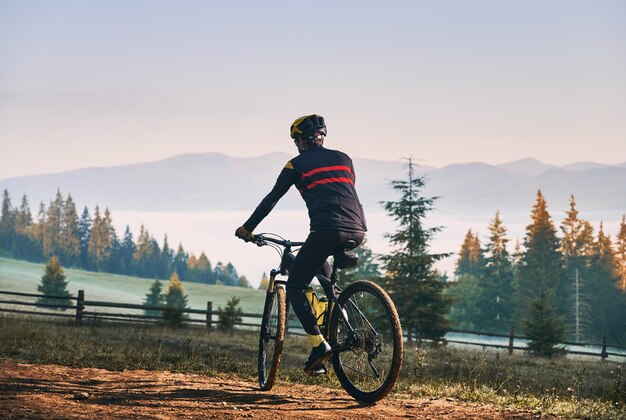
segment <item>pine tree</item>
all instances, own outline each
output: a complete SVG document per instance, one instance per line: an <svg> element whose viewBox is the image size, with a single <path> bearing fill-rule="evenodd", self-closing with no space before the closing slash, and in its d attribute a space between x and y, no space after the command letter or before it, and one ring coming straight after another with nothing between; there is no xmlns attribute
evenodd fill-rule
<svg viewBox="0 0 626 420"><path fill-rule="evenodd" d="M524 240L524 250L521 256L516 285L518 319L523 320L528 318L531 307L531 302L539 296L543 287L546 291L545 297L556 299L551 304L555 310L555 316L559 316L556 297L561 291L561 275L562 259L559 250L560 244L556 235L556 231L547 208L547 204L542 194L538 190L536 203L531 213L532 223L526 227L526 236Z"/></svg>
<svg viewBox="0 0 626 420"><path fill-rule="evenodd" d="M623 215L621 221L616 241L616 253L615 253L617 261L619 278L618 287L624 292L626 292L626 215Z"/></svg>
<svg viewBox="0 0 626 420"><path fill-rule="evenodd" d="M26 195L23 195L20 207L15 216L15 236L13 242L13 248L10 253L17 258L24 258L36 261L36 256L38 253L35 248L36 247L36 243L34 239L34 229L32 216L28 200Z"/></svg>
<svg viewBox="0 0 626 420"><path fill-rule="evenodd" d="M39 208L37 216L37 223L33 227L33 242L34 240L33 259L35 261L43 261L43 242L44 232L46 220L46 211L44 203L40 202Z"/></svg>
<svg viewBox="0 0 626 420"><path fill-rule="evenodd" d="M199 281L210 284L215 284L213 272L210 261L203 251L198 258L196 262L195 268L197 271L197 276L199 277Z"/></svg>
<svg viewBox="0 0 626 420"><path fill-rule="evenodd" d="M15 216L15 214L11 204L11 199L8 190L5 189L3 193L2 207L0 215L0 250L10 250L13 244Z"/></svg>
<svg viewBox="0 0 626 420"><path fill-rule="evenodd" d="M229 332L233 334L235 325L241 323L242 321L243 310L240 306L240 299L234 296L228 300L224 309L220 307L218 308L219 318L218 324L220 330Z"/></svg>
<svg viewBox="0 0 626 420"><path fill-rule="evenodd" d="M182 284L177 273L173 273L169 282L167 291L164 298L166 309L163 313L164 319L173 325L182 325L183 321L187 318L182 311L187 308L187 297L184 293Z"/></svg>
<svg viewBox="0 0 626 420"><path fill-rule="evenodd" d="M562 348L557 345L564 340L564 328L560 319L555 315L554 306L555 297L553 295L555 289L549 289L543 284L539 286L539 295L531 301L527 317L524 321L524 329L526 337L529 339L528 347L530 351L536 354L549 357L563 352Z"/></svg>
<svg viewBox="0 0 626 420"><path fill-rule="evenodd" d="M434 263L450 255L429 253L429 245L435 234L441 231L440 227L425 228L423 224L427 213L433 209L436 197L427 198L421 195L426 182L425 177L416 177L413 161L408 159L408 180L394 180L391 184L392 188L401 195L399 200L384 202L384 207L388 214L398 223L399 227L394 233L386 235L394 251L392 254L383 256L382 260L387 274L382 282L394 301L410 341L414 335L419 339L441 339L450 325L445 317L452 300L443 293L446 284L439 281L439 275L434 267Z"/></svg>
<svg viewBox="0 0 626 420"><path fill-rule="evenodd" d="M61 235L62 227L62 217L64 206L64 201L60 190L57 190L55 199L51 201L49 205L43 230L43 252L44 258L48 258L52 256L57 256L62 255L62 239Z"/></svg>
<svg viewBox="0 0 626 420"><path fill-rule="evenodd" d="M133 255L136 251L136 247L134 242L132 232L127 224L121 245L120 256L124 274L132 274L132 269Z"/></svg>
<svg viewBox="0 0 626 420"><path fill-rule="evenodd" d="M459 258L456 264L455 275L460 276L466 274L479 277L484 267L484 257L478 237L478 234L474 235L470 228L466 235L463 243L459 252Z"/></svg>
<svg viewBox="0 0 626 420"><path fill-rule="evenodd" d="M111 237L112 229L109 210L106 208L104 217L102 217L98 206L96 206L94 218L89 237L89 242L88 249L89 257L93 264L96 271L102 271L106 268L112 253L113 238Z"/></svg>
<svg viewBox="0 0 626 420"><path fill-rule="evenodd" d="M147 295L144 301L144 305L149 306L160 306L164 305L165 301L165 297L162 293L162 285L161 281L157 279L153 282ZM159 316L163 313L160 310L149 309L144 311L146 315L153 316Z"/></svg>
<svg viewBox="0 0 626 420"><path fill-rule="evenodd" d="M579 218L573 194L570 199L570 208L560 227L563 234L560 250L563 255L563 287L559 297L560 313L564 315L567 329L571 337L577 342L582 342L588 328L588 320L590 316L589 296L584 293L585 287L591 276L589 269L590 260L594 246L593 229L590 223Z"/></svg>
<svg viewBox="0 0 626 420"><path fill-rule="evenodd" d="M186 280L192 282L202 282L201 275L197 267L198 261L193 252L189 257L187 261L187 265L186 269L187 275Z"/></svg>
<svg viewBox="0 0 626 420"><path fill-rule="evenodd" d="M506 236L506 229L497 211L495 216L489 227L490 236L486 248L485 266L479 282L481 291L476 302L477 308L481 315L479 323L481 331L507 333L514 319L515 298L514 279L514 270L511 257L507 249L508 238Z"/></svg>
<svg viewBox="0 0 626 420"><path fill-rule="evenodd" d="M176 254L174 258L173 268L179 275L179 276L187 281L191 281L187 274L187 267L189 259L189 255L185 251L182 245L179 242L178 248Z"/></svg>
<svg viewBox="0 0 626 420"><path fill-rule="evenodd" d="M468 274L463 274L454 278L456 279L451 282L445 293L452 301L448 316L448 319L452 322L455 329L475 331L481 331L485 330L481 324L482 312L477 303L480 299L482 291L479 277Z"/></svg>
<svg viewBox="0 0 626 420"><path fill-rule="evenodd" d="M66 265L74 266L78 266L80 258L80 251L81 251L78 225L79 223L76 208L71 195L68 194L68 196L64 206L61 218L61 223L60 242L61 254Z"/></svg>
<svg viewBox="0 0 626 420"><path fill-rule="evenodd" d="M159 277L165 278L169 278L173 272L174 253L169 246L167 235L165 235L161 252L160 258L160 270Z"/></svg>
<svg viewBox="0 0 626 420"><path fill-rule="evenodd" d="M133 255L133 265L135 274L141 277L152 278L158 277L158 271L157 269L160 252L155 245L158 245L143 225L141 225L140 232L136 247L136 251Z"/></svg>
<svg viewBox="0 0 626 420"><path fill-rule="evenodd" d="M619 344L626 332L623 317L626 310L625 295L615 285L619 276L617 263L610 236L605 234L601 222L594 250L591 266L591 280L588 284L587 294L592 297L590 313L591 317L593 338L599 343L605 336L612 344Z"/></svg>
<svg viewBox="0 0 626 420"><path fill-rule="evenodd" d="M57 257L53 256L49 260L46 266L44 275L42 276L41 283L37 288L38 291L44 295L52 296L54 297L48 297L38 298L37 303L43 305L56 305L59 309L64 310L71 305L71 294L68 292L67 287L66 277Z"/></svg>
<svg viewBox="0 0 626 420"><path fill-rule="evenodd" d="M78 229L77 233L80 241L80 265L82 268L89 269L90 268L89 249L89 245L91 229L93 222L87 207L84 207L83 211L78 223Z"/></svg>

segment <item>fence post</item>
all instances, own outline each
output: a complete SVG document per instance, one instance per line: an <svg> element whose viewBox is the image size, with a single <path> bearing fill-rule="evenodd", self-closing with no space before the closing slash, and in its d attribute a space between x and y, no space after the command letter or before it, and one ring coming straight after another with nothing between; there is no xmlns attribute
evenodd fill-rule
<svg viewBox="0 0 626 420"><path fill-rule="evenodd" d="M80 324L82 321L83 312L84 308L84 290L79 290L78 293L76 307L76 315L75 319L76 323Z"/></svg>
<svg viewBox="0 0 626 420"><path fill-rule="evenodd" d="M606 344L606 336L603 336L603 340L601 353L600 355L602 359L603 360L604 360L608 357L608 353L606 349L607 345Z"/></svg>
<svg viewBox="0 0 626 420"><path fill-rule="evenodd" d="M207 301L206 321L206 326L208 331L210 332L212 327L212 303L211 301Z"/></svg>
<svg viewBox="0 0 626 420"><path fill-rule="evenodd" d="M511 325L510 327L510 331L508 349L508 353L511 354L513 353L514 345L514 334L515 330L514 325Z"/></svg>

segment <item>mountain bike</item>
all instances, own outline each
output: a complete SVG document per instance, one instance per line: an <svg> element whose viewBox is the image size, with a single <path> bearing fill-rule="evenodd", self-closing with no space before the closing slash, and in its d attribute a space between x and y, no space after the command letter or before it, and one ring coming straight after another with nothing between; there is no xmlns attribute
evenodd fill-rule
<svg viewBox="0 0 626 420"><path fill-rule="evenodd" d="M327 307L322 321L318 322L321 332L332 347L332 365L335 373L344 389L357 401L372 402L380 400L390 392L396 381L401 367L403 352L403 338L400 320L393 301L381 287L370 281L355 281L342 290L338 284L338 269L355 267L358 259L352 250L357 244L353 241L348 241L333 254L332 273L329 278L319 272L316 276L326 295ZM267 289L260 334L258 361L259 385L262 390L272 390L281 361L286 328L287 310L286 287L287 279L277 279L278 275L286 278L295 258L294 254L305 242L292 242L274 234L256 234L252 242L259 246L272 246L281 256L279 268L271 270Z"/></svg>

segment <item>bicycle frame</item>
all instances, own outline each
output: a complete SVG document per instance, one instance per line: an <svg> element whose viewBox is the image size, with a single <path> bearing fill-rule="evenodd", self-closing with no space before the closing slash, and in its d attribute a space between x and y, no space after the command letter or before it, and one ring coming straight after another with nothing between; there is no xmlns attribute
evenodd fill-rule
<svg viewBox="0 0 626 420"><path fill-rule="evenodd" d="M278 269L271 269L267 292L272 294L276 286L286 287L287 283L287 279L281 280L276 279L277 275L287 276L295 258L293 251L294 247L302 246L305 242L293 242L286 240L278 240L260 234L256 245L261 246L265 245L269 242L283 247L280 265ZM331 315L338 298L342 291L338 284L338 269L333 261L330 279L321 273L315 275L321 285L328 300L328 305L324 320L324 329L323 334L327 340L330 325ZM340 308L339 314L350 331L355 332L346 316L343 308ZM333 349L333 352L340 352L347 349L343 348Z"/></svg>

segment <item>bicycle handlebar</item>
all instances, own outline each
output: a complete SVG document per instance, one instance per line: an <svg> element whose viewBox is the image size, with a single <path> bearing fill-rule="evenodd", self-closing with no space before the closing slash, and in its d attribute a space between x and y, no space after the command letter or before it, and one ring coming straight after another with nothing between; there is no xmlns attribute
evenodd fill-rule
<svg viewBox="0 0 626 420"><path fill-rule="evenodd" d="M304 242L293 242L289 240L283 239L278 239L261 234L256 234L251 241L251 242L256 244L258 246L264 246L269 242L285 247L291 247L300 246L304 245Z"/></svg>

